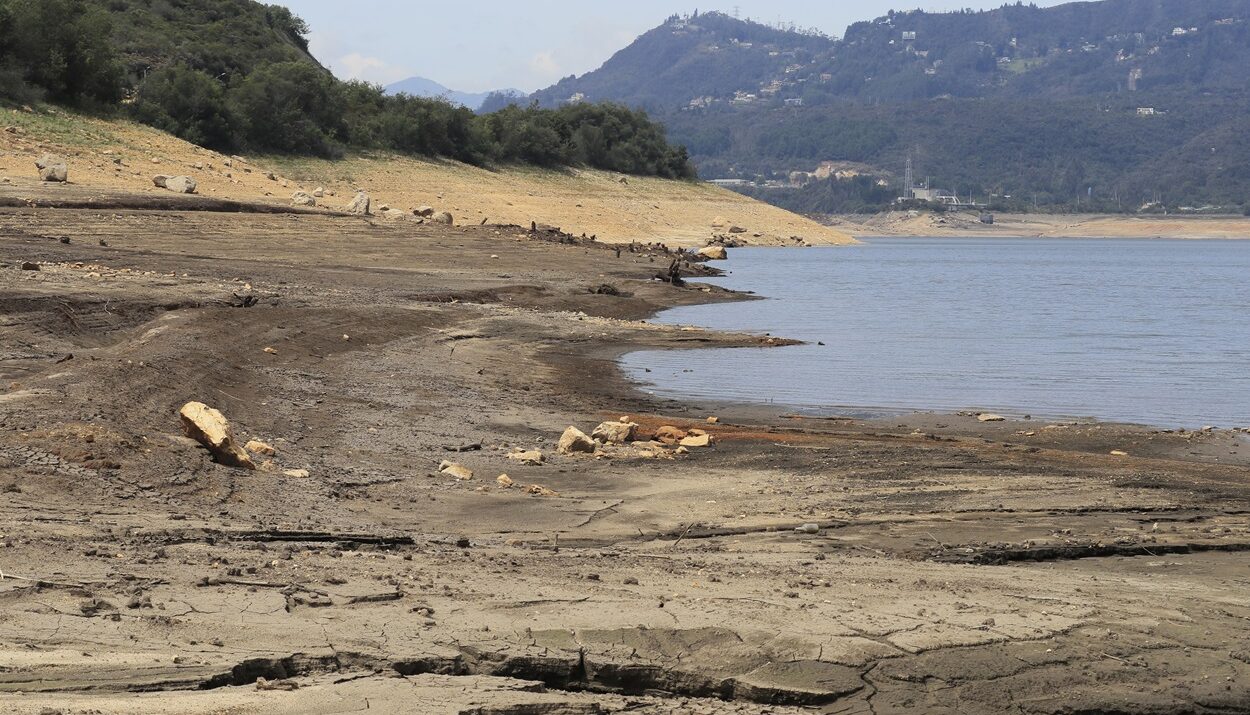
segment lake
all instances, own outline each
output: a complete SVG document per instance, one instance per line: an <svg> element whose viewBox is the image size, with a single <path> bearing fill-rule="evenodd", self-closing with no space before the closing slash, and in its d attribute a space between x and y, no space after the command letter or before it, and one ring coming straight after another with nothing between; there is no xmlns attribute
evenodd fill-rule
<svg viewBox="0 0 1250 715"><path fill-rule="evenodd" d="M622 358L623 369L649 392L670 397L773 403L821 414L873 415L915 410L945 412L973 409L1046 418L1092 418L1170 427L1250 426L1250 241L1201 241L1146 239L890 239L865 239L860 246L798 249L754 248L730 250L729 275L712 281L724 287L758 293L765 300L679 308L659 314L656 321L807 340L807 345L782 348L634 352Z"/></svg>

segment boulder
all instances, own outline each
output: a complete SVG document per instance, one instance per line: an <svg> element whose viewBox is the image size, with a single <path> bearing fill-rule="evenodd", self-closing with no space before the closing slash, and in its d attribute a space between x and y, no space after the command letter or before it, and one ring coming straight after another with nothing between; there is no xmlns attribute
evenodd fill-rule
<svg viewBox="0 0 1250 715"><path fill-rule="evenodd" d="M379 212L382 217L389 220L404 220L413 218L411 215L404 211L387 207L383 207Z"/></svg>
<svg viewBox="0 0 1250 715"><path fill-rule="evenodd" d="M711 260L727 260L728 257L726 248L722 246L708 246L699 250L699 255Z"/></svg>
<svg viewBox="0 0 1250 715"><path fill-rule="evenodd" d="M325 191L323 187L318 187L312 192L312 196L316 198L321 198L325 196Z"/></svg>
<svg viewBox="0 0 1250 715"><path fill-rule="evenodd" d="M49 182L66 183L68 178L68 173L67 162L65 158L59 155L47 153L39 158L36 163L42 181Z"/></svg>
<svg viewBox="0 0 1250 715"><path fill-rule="evenodd" d="M432 217L435 212L434 208L427 206L422 206L417 208L413 210L414 215L421 217Z"/></svg>
<svg viewBox="0 0 1250 715"><path fill-rule="evenodd" d="M605 444L624 444L634 440L635 432L638 427L637 423L616 421L602 423L594 429L591 436L595 440Z"/></svg>
<svg viewBox="0 0 1250 715"><path fill-rule="evenodd" d="M187 435L201 444L211 453L215 461L223 465L253 470L257 467L245 450L238 445L234 438L229 424L221 412L200 402L189 402L181 408L179 415Z"/></svg>
<svg viewBox="0 0 1250 715"><path fill-rule="evenodd" d="M296 191L292 197L292 205L299 207L316 207L316 199L314 196L302 191Z"/></svg>
<svg viewBox="0 0 1250 715"><path fill-rule="evenodd" d="M688 436L687 432L676 427L672 426L662 426L655 431L655 440L665 444L673 445L677 444Z"/></svg>
<svg viewBox="0 0 1250 715"><path fill-rule="evenodd" d="M367 193L363 191L359 191L353 200L345 209L346 213L357 215L370 215L371 200Z"/></svg>
<svg viewBox="0 0 1250 715"><path fill-rule="evenodd" d="M176 193L189 194L194 194L197 189L197 183L193 178L186 176L175 176L167 179L165 183L165 188Z"/></svg>
<svg viewBox="0 0 1250 715"><path fill-rule="evenodd" d="M585 453L594 453L596 449L595 441L575 427L571 426L565 430L560 439L558 445L558 451L562 454Z"/></svg>
<svg viewBox="0 0 1250 715"><path fill-rule="evenodd" d="M174 178L169 175L158 174L153 177L153 183L155 187L162 188L167 188L167 183L169 179Z"/></svg>
<svg viewBox="0 0 1250 715"><path fill-rule="evenodd" d="M1006 418L1000 415L989 413L983 413L978 416L978 420L983 423L996 422L1001 422L1006 421Z"/></svg>
<svg viewBox="0 0 1250 715"><path fill-rule="evenodd" d="M527 465L538 466L544 463L545 457L541 451L537 450L531 450L527 451L519 451L513 452L507 455L508 459L520 462Z"/></svg>
<svg viewBox="0 0 1250 715"><path fill-rule="evenodd" d="M435 214L429 218L433 221L431 222L443 224L450 226L454 225L454 219L451 213L444 211Z"/></svg>
<svg viewBox="0 0 1250 715"><path fill-rule="evenodd" d="M443 461L439 467L439 472L451 476L461 481L465 481L472 480L474 475L473 471L461 464L448 461Z"/></svg>

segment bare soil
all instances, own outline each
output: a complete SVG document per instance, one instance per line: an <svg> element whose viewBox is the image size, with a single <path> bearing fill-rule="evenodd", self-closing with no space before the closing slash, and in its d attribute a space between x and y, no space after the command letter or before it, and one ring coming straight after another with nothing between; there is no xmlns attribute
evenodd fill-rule
<svg viewBox="0 0 1250 715"><path fill-rule="evenodd" d="M985 423L967 415L921 415L877 421L799 418L776 408L683 403L644 396L624 381L613 360L627 349L767 344L767 338L655 326L641 321L662 307L738 297L691 282L680 288L652 279L671 259L658 248L619 249L502 227L431 227L334 216L144 210L101 205L91 208L0 208L0 711L15 713L482 713L1213 713L1250 712L1250 444L1236 431L1183 433L1109 424ZM554 451L561 431L627 415L648 431L667 424L712 432L713 446L650 456L632 446L572 457ZM193 399L222 410L241 440L261 439L277 448L272 466L254 472L223 467L181 433L176 410ZM437 472L441 460L459 461L476 475L465 482ZM507 458L516 446L545 452L539 467Z"/></svg>

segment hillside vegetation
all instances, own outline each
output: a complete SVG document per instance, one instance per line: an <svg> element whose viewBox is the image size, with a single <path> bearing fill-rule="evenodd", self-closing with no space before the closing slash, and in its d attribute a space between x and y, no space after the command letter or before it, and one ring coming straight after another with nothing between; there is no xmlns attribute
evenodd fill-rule
<svg viewBox="0 0 1250 715"><path fill-rule="evenodd" d="M413 155L447 157L475 164L522 163L546 166L578 165L633 174L689 179L695 174L684 149L669 145L662 129L642 112L611 104L556 109L514 108L484 118L441 100L387 95L379 85L338 81L308 53L307 25L285 8L246 0L199 0L190 3L161 0L0 0L0 97L14 103L48 101L101 113L122 113L200 145L222 151L259 151L335 158L348 150L387 150Z"/></svg>
<svg viewBox="0 0 1250 715"><path fill-rule="evenodd" d="M546 106L559 106L574 96L589 101L611 100L646 109L689 149L703 177L755 181L750 191L786 206L809 211L877 210L901 194L905 161L912 156L918 180L1004 208L1115 211L1241 208L1250 201L1250 147L1244 140L1250 96L1243 69L1250 64L1250 5L1242 0L1103 0L1043 8L1017 3L982 12L897 12L849 27L841 40L808 31L770 27L716 13L672 17L587 75L567 79L532 96ZM809 175L824 161L852 170L815 187Z"/></svg>

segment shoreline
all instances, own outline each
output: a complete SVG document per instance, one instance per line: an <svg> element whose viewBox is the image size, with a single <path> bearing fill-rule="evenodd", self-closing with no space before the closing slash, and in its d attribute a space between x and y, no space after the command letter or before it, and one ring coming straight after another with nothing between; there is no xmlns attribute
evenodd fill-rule
<svg viewBox="0 0 1250 715"><path fill-rule="evenodd" d="M977 214L961 212L938 214L911 211L868 215L821 215L814 218L824 224L864 238L901 237L1071 238L1205 239L1239 240L1250 239L1250 217L1236 216L1131 216L1108 214L995 214L995 224L982 224Z"/></svg>
<svg viewBox="0 0 1250 715"><path fill-rule="evenodd" d="M797 418L775 408L645 396L615 362L627 350L769 345L768 337L667 327L644 320L666 307L750 297L694 284L682 289L654 280L670 254L550 240L508 227L405 226L352 218L116 210L0 210L0 338L0 407L0 563L6 618L0 621L0 710L35 715L45 708L132 715L294 715L315 709L429 713L592 713L788 715L915 708L972 714L1001 712L1004 688L1038 714L1103 709L1154 713L1200 702L1230 710L1250 706L1250 663L1235 657L1248 635L1235 581L1250 547L1250 447L1225 433L1166 434L1117 425L1038 426L932 415L880 420ZM274 466L248 471L219 466L179 428L178 406L197 398L224 412L240 442L259 439L274 448ZM648 437L664 426L708 432L711 446L599 445L596 454L560 454L555 444L569 424L587 431L627 415ZM473 472L465 479L439 470L444 460ZM1143 692L1143 677L1167 687ZM1198 689L1203 674L1220 688Z"/></svg>

